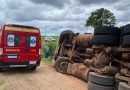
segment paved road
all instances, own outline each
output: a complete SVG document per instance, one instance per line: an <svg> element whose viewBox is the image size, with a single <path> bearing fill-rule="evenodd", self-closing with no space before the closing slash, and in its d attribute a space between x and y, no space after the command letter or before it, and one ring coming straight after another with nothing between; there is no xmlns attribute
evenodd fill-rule
<svg viewBox="0 0 130 90"><path fill-rule="evenodd" d="M87 90L87 83L81 80L71 76L62 74L55 71L55 69L51 66L47 65L46 66L43 62L40 67L38 67L36 71L29 71L27 70L21 71L17 69L18 70L14 69L16 70L10 70L3 73L0 73L0 90Z"/></svg>

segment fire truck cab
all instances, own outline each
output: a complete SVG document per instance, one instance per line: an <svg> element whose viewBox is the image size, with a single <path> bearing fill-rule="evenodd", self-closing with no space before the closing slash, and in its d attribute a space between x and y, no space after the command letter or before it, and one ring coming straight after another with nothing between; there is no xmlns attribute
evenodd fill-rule
<svg viewBox="0 0 130 90"><path fill-rule="evenodd" d="M5 25L1 27L0 32L0 69L6 68L19 67L27 67L31 69L29 70L35 70L37 66L41 65L40 64L41 58L41 39L40 30L38 28L30 26L18 25L11 24L9 25Z"/></svg>

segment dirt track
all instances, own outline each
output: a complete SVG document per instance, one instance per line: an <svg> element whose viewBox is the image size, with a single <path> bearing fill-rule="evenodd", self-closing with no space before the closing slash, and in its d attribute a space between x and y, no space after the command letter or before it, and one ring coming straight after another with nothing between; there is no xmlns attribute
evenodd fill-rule
<svg viewBox="0 0 130 90"><path fill-rule="evenodd" d="M55 71L55 69L51 66L47 65L46 66L43 62L40 67L38 67L36 71L32 72L27 70L25 71L14 70L10 70L5 72L0 73L0 90L87 90L87 83L81 80L74 77L68 75L64 75Z"/></svg>

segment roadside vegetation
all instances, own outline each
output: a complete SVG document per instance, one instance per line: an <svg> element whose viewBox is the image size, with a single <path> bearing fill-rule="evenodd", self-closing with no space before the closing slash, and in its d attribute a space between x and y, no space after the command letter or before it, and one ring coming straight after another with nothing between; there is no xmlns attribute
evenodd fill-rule
<svg viewBox="0 0 130 90"><path fill-rule="evenodd" d="M42 60L47 64L51 64L52 60L56 47L59 40L59 36L54 36L52 37L56 40L54 41L45 41L45 36L42 36ZM49 50L48 51L48 49L49 49Z"/></svg>

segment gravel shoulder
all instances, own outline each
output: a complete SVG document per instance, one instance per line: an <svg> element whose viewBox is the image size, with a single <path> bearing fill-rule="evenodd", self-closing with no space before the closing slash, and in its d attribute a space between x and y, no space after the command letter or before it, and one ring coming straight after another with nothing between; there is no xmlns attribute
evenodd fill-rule
<svg viewBox="0 0 130 90"><path fill-rule="evenodd" d="M47 65L42 62L40 66L41 67L38 67L36 71L31 71L25 70L21 71L18 69L12 69L8 71L4 72L1 72L0 75L0 90L87 90L87 83L79 79L72 76L66 75L56 72L54 68L52 66L48 65Z"/></svg>

